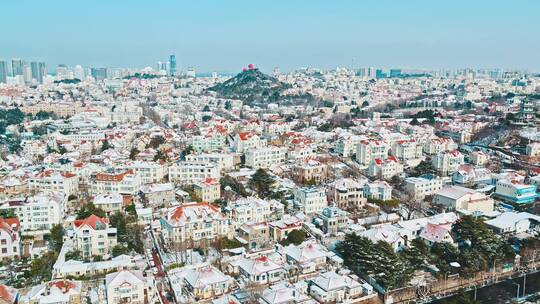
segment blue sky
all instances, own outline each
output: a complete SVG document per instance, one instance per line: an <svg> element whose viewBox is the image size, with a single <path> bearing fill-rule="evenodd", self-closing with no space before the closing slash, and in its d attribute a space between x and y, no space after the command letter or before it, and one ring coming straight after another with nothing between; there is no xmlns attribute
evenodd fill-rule
<svg viewBox="0 0 540 304"><path fill-rule="evenodd" d="M5 0L0 5L0 58L7 59L18 57L28 60L45 60L51 68L60 63L91 66L132 67L154 66L158 60L165 61L169 53L175 53L181 70L193 65L198 71L237 71L250 62L269 72L276 65L284 71L307 66L326 68L360 66L416 68L459 68L463 67L494 68L517 68L540 72L540 0L503 1L491 0L426 0L320 1L316 0L260 1L207 0L177 1L154 0L150 1L126 0L59 1L55 0Z"/></svg>

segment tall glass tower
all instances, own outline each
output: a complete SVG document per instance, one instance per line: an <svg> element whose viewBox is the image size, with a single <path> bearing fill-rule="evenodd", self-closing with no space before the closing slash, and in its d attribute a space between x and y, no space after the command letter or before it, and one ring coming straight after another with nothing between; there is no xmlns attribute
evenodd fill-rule
<svg viewBox="0 0 540 304"><path fill-rule="evenodd" d="M0 60L0 83L6 83L7 81L7 76L8 72L7 63L6 61Z"/></svg>
<svg viewBox="0 0 540 304"><path fill-rule="evenodd" d="M170 76L175 76L176 74L176 68L177 70L175 55L170 55L169 61L170 67Z"/></svg>

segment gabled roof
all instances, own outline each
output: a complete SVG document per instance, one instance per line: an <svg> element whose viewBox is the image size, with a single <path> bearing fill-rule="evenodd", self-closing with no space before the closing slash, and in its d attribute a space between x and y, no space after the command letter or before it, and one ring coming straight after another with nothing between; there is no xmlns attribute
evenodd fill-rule
<svg viewBox="0 0 540 304"><path fill-rule="evenodd" d="M79 228L80 227L87 225L94 229L95 230L96 229L96 225L101 224L106 225L109 223L109 219L105 218L101 218L97 216L92 214L88 218L84 219L76 220L74 222L75 227Z"/></svg>

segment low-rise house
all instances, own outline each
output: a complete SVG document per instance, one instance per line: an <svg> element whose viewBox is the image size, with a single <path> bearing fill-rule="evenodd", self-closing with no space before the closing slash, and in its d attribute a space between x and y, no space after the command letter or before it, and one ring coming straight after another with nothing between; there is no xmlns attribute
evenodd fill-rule
<svg viewBox="0 0 540 304"><path fill-rule="evenodd" d="M118 193L110 193L108 194L101 194L94 197L93 203L96 207L101 209L108 214L112 214L118 211L122 211L124 201L123 196Z"/></svg>
<svg viewBox="0 0 540 304"><path fill-rule="evenodd" d="M289 245L283 249L288 263L297 267L300 273L305 274L312 273L324 269L327 265L327 258L333 255L324 246L312 241L306 241L299 245Z"/></svg>
<svg viewBox="0 0 540 304"><path fill-rule="evenodd" d="M470 185L474 185L483 183L487 185L490 181L492 175L490 170L486 168L474 166L470 164L464 164L459 166L457 171L452 174L452 180L455 184Z"/></svg>
<svg viewBox="0 0 540 304"><path fill-rule="evenodd" d="M302 221L296 217L286 214L280 219L269 223L270 235L273 240L278 242L283 240L288 237L289 233L295 230L302 230Z"/></svg>
<svg viewBox="0 0 540 304"><path fill-rule="evenodd" d="M142 274L140 271L130 270L124 270L108 274L105 276L105 284L107 300L108 304L115 303L121 303L144 304L148 303L148 287Z"/></svg>
<svg viewBox="0 0 540 304"><path fill-rule="evenodd" d="M321 274L311 279L309 287L309 293L318 303L345 303L354 301L354 299L359 298L363 295L363 285L357 280L359 279L349 275L340 275L333 271L329 271Z"/></svg>
<svg viewBox="0 0 540 304"><path fill-rule="evenodd" d="M208 300L220 296L229 292L234 285L234 279L231 277L224 274L213 266L204 266L197 268L191 268L185 273L184 280L185 287L188 292L192 294L196 301Z"/></svg>
<svg viewBox="0 0 540 304"><path fill-rule="evenodd" d="M240 275L244 277L247 281L258 284L272 284L281 281L285 278L286 272L283 265L279 264L268 257L264 255L254 258L244 258L238 261L237 264L239 271Z"/></svg>
<svg viewBox="0 0 540 304"><path fill-rule="evenodd" d="M171 203L175 201L175 186L171 183L163 183L159 184L154 184L146 185L142 187L141 191L145 200L151 205L158 206L162 204L166 205Z"/></svg>
<svg viewBox="0 0 540 304"><path fill-rule="evenodd" d="M450 210L464 210L469 212L473 212L477 211L486 213L494 210L494 203L493 199L480 192L467 188L459 186L450 186L442 189L434 195L433 203L441 205Z"/></svg>
<svg viewBox="0 0 540 304"><path fill-rule="evenodd" d="M508 180L505 179L497 181L494 196L502 200L513 203L520 204L529 204L534 202L538 196L535 185L531 185L520 182L516 180Z"/></svg>
<svg viewBox="0 0 540 304"><path fill-rule="evenodd" d="M324 182L328 177L328 166L325 164L320 162L313 159L307 159L296 163L292 166L291 170L293 178L296 182L301 184L308 183L313 183L318 184Z"/></svg>
<svg viewBox="0 0 540 304"><path fill-rule="evenodd" d="M51 303L66 304L78 304L82 303L82 282L78 281L62 279L58 279L32 287L31 289L24 299L28 304L47 304Z"/></svg>
<svg viewBox="0 0 540 304"><path fill-rule="evenodd" d="M270 243L270 229L268 223L262 222L264 223L246 223L242 225L238 228L238 239L242 242L247 244L251 250L261 249L267 247Z"/></svg>
<svg viewBox="0 0 540 304"><path fill-rule="evenodd" d="M525 233L538 232L540 227L540 216L535 215L527 212L505 212L493 219L485 221L485 224L492 228L495 232L508 234Z"/></svg>
<svg viewBox="0 0 540 304"><path fill-rule="evenodd" d="M386 225L382 226L377 226L364 231L358 234L367 238L374 243L381 241L388 242L396 252L402 249L406 244L405 240L400 233L400 229L394 226L390 225Z"/></svg>
<svg viewBox="0 0 540 304"><path fill-rule="evenodd" d="M317 214L317 218L321 221L321 228L324 233L332 235L336 235L340 231L347 227L349 222L349 213L340 209L337 207L327 207Z"/></svg>
<svg viewBox="0 0 540 304"><path fill-rule="evenodd" d="M316 302L304 292L299 288L286 282L273 285L268 288L264 290L259 300L259 304L315 304Z"/></svg>
<svg viewBox="0 0 540 304"><path fill-rule="evenodd" d="M11 287L7 286L3 284L0 284L0 303L3 304L17 304L20 296L19 292L15 289Z"/></svg>

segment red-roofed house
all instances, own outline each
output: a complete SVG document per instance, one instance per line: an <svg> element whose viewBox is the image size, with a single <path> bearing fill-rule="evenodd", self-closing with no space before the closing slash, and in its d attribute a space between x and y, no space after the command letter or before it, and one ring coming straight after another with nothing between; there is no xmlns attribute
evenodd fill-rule
<svg viewBox="0 0 540 304"><path fill-rule="evenodd" d="M105 257L109 255L112 249L117 243L117 237L116 228L109 227L109 220L106 218L101 218L95 215L92 215L85 219L75 220L73 223L73 229L75 234L74 238L76 246L81 251L83 258L89 258L93 256L100 256Z"/></svg>
<svg viewBox="0 0 540 304"><path fill-rule="evenodd" d="M232 144L235 152L239 153L243 153L247 150L258 149L265 145L257 134L253 132L241 132L237 133L233 139Z"/></svg>
<svg viewBox="0 0 540 304"><path fill-rule="evenodd" d="M201 242L211 242L222 237L231 237L232 229L229 220L223 215L218 207L205 202L201 203L186 203L169 210L167 217L160 220L165 240L172 243L183 243L189 246L194 246Z"/></svg>
<svg viewBox="0 0 540 304"><path fill-rule="evenodd" d="M368 168L368 172L369 176L379 178L385 179L389 179L396 175L397 175L403 172L403 166L394 156L390 156L385 159L376 158L371 161Z"/></svg>
<svg viewBox="0 0 540 304"><path fill-rule="evenodd" d="M8 260L20 256L20 224L18 218L5 218L7 219L0 218L0 260Z"/></svg>
<svg viewBox="0 0 540 304"><path fill-rule="evenodd" d="M207 178L199 182L194 183L194 191L197 196L203 201L209 202L213 202L220 198L221 194L220 189L220 185L219 180L211 178Z"/></svg>

